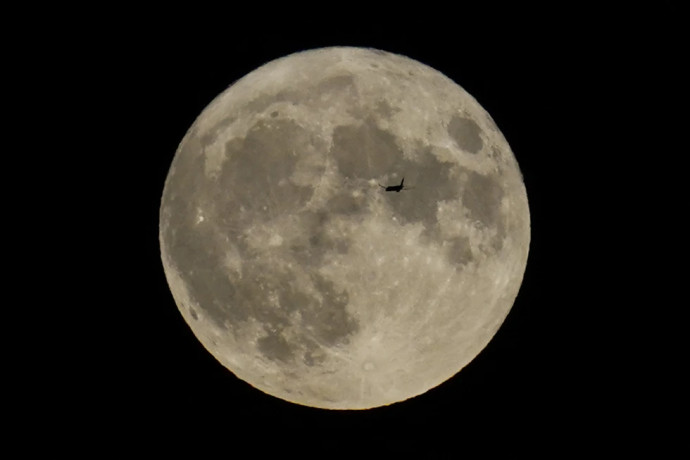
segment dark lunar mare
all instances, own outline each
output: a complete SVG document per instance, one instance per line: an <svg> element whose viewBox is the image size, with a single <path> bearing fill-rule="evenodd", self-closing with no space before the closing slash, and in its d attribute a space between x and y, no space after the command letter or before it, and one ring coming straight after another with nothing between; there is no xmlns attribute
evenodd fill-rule
<svg viewBox="0 0 690 460"><path fill-rule="evenodd" d="M305 207L315 188L299 186L285 180L294 172L299 156L286 154L286 145L297 151L308 146L310 136L292 121L277 119L257 122L243 139L234 139L225 145L226 162L214 181L205 177L203 157L188 150L200 147L194 137L186 143L169 180L176 184L177 195L170 195L162 207L168 220L164 239L169 254L186 281L190 297L204 310L205 316L217 325L232 331L252 319L263 325L264 335L258 339L258 350L269 359L285 362L295 359L314 364L321 359L317 348L346 342L359 328L358 322L347 313L349 294L345 291L338 291L332 282L317 273L316 269L328 252L347 252L348 240L329 237L324 227L334 215L356 215L362 212L363 201L340 195L330 198L326 212L305 211ZM280 248L270 249L274 254L261 254L262 248L253 248L248 244L244 230L258 224L271 224L276 217L294 214L302 240L291 241L287 249ZM235 246L242 261L242 279L224 267L224 253L211 242L225 236ZM295 266L308 272L308 285L298 289L292 281L294 275L282 264L271 264L272 259L294 262ZM301 321L296 331L309 331L294 341L287 341L282 332L291 325L290 314L299 309ZM203 223L197 220L197 208L203 210L205 217ZM195 311L192 318L199 318Z"/></svg>

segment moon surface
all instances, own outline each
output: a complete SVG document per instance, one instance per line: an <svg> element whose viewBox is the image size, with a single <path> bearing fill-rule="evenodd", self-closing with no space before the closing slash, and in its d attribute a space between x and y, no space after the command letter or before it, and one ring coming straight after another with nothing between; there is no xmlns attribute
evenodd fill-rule
<svg viewBox="0 0 690 460"><path fill-rule="evenodd" d="M159 237L163 266L172 293L181 314L208 352L238 377L265 393L302 405L333 409L366 409L406 400L441 384L462 369L488 344L510 311L524 276L530 241L529 209L522 176L510 147L488 113L461 87L434 69L406 57L371 49L340 47L303 51L265 64L230 86L199 115L179 146L166 179L160 211ZM379 185L398 185L404 176L407 190L386 193Z"/></svg>

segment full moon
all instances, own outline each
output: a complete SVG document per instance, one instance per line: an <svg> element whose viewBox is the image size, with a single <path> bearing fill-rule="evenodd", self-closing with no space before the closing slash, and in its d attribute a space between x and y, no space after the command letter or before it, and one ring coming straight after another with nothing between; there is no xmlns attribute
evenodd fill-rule
<svg viewBox="0 0 690 460"><path fill-rule="evenodd" d="M407 400L441 384L465 367L490 341L513 306L525 271L530 241L529 209L523 179L513 153L494 121L472 96L443 74L410 58L373 49L338 47L305 51L269 62L231 85L200 114L179 145L165 183L160 210L159 236L162 262L172 295L183 317L205 348L234 375L265 393L298 404L327 409L366 409ZM404 177L403 189L386 191L384 187L400 185Z"/></svg>

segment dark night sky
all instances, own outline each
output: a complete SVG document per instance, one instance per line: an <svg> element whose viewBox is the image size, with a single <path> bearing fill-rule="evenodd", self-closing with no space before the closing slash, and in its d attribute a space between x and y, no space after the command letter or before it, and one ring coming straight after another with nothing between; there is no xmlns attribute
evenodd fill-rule
<svg viewBox="0 0 690 460"><path fill-rule="evenodd" d="M465 443L477 443L477 434L493 440L485 449L529 445L547 438L561 445L582 447L611 436L609 428L634 415L615 376L626 365L625 342L605 326L620 310L611 268L622 249L616 223L623 211L616 204L621 192L614 187L607 172L622 125L615 114L634 85L621 80L622 70L643 55L663 62L656 50L664 39L649 43L634 22L621 16L554 12L548 22L536 19L527 11L519 22L509 10L501 20L455 12L452 19L442 12L405 19L362 22L343 18L337 25L292 24L276 29L248 21L240 27L226 24L205 27L203 14L192 29L165 23L152 30L153 17L101 32L102 43L75 85L86 84L83 119L93 108L107 114L97 120L86 120L107 144L94 161L93 189L109 213L96 217L85 234L106 233L113 244L103 248L101 240L92 237L93 261L80 269L92 281L89 321L100 325L85 337L74 338L76 382L69 385L75 396L59 403L76 414L90 437L123 443L161 433L161 442L207 434L209 444L238 446L261 435L264 449L309 450L329 454L370 444L390 453L457 453ZM402 54L435 68L462 86L491 114L513 150L525 179L531 214L532 242L523 285L510 315L486 349L458 375L422 396L388 407L366 411L324 411L290 404L266 395L234 377L203 349L179 314L166 283L158 249L158 208L167 171L180 140L201 110L229 84L268 61L296 51L332 45L367 46ZM68 43L84 43L98 25Z"/></svg>

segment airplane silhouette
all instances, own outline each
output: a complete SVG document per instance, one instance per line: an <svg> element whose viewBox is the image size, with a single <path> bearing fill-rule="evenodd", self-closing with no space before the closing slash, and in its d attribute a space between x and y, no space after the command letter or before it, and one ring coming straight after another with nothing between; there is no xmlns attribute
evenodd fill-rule
<svg viewBox="0 0 690 460"><path fill-rule="evenodd" d="M404 176L401 181L400 185L385 186L378 184L381 188L384 188L386 192L392 191L399 192L402 190L406 189L406 187L403 185L404 181ZM408 187L407 187L408 190L410 188Z"/></svg>

